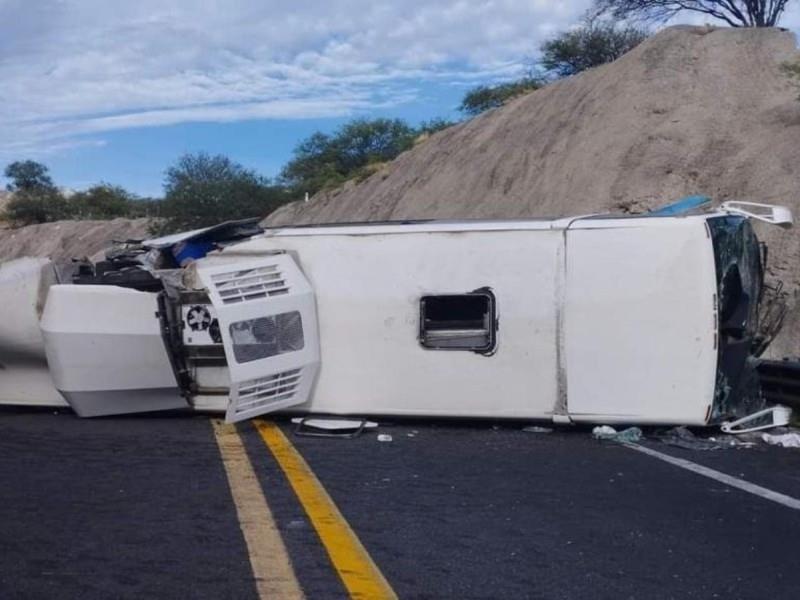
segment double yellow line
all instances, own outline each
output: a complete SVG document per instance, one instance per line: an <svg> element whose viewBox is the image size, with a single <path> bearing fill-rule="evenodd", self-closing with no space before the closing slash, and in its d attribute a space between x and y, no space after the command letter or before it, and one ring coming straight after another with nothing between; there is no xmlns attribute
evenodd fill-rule
<svg viewBox="0 0 800 600"><path fill-rule="evenodd" d="M306 462L277 426L272 423L258 420L255 425L261 437L283 471L318 535L351 598L375 600L393 599L397 596ZM251 564L261 598L303 598L302 592L292 568L291 563L261 487L256 479L239 436L234 427L213 421L214 429L226 469L239 520L248 548Z"/></svg>
<svg viewBox="0 0 800 600"><path fill-rule="evenodd" d="M225 424L218 420L212 420L212 424L229 483L239 522L247 546L251 566L260 598L278 598L292 600L304 598L283 541L261 487L235 426Z"/></svg>

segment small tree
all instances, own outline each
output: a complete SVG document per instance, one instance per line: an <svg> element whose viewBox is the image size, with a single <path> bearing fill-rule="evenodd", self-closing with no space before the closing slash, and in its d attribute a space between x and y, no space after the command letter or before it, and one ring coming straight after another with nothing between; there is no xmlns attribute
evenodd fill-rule
<svg viewBox="0 0 800 600"><path fill-rule="evenodd" d="M167 170L164 184L165 196L160 206L160 216L164 218L158 230L162 232L199 228L230 220L265 216L287 200L287 195L281 187L272 185L265 178L222 155L213 156L203 153L184 155L171 167Z"/></svg>
<svg viewBox="0 0 800 600"><path fill-rule="evenodd" d="M459 110L470 116L474 116L490 109L496 108L517 97L540 88L544 84L541 80L530 75L519 80L489 86L483 85L469 90L462 100Z"/></svg>
<svg viewBox="0 0 800 600"><path fill-rule="evenodd" d="M699 13L721 20L734 27L772 27L778 24L790 0L595 0L598 13L609 14L618 19L639 18L656 21L665 21L684 11Z"/></svg>
<svg viewBox="0 0 800 600"><path fill-rule="evenodd" d="M24 225L47 222L69 218L70 214L69 205L50 177L46 166L34 161L27 160L14 162L8 165L3 172L11 181L6 188L14 194L4 209L4 217L16 225Z"/></svg>
<svg viewBox="0 0 800 600"><path fill-rule="evenodd" d="M7 186L7 190L12 192L23 191L29 192L44 189L55 189L55 185L49 175L48 168L44 165L35 161L29 160L13 162L6 166L3 174L12 181Z"/></svg>
<svg viewBox="0 0 800 600"><path fill-rule="evenodd" d="M546 42L541 47L542 56L541 64L544 69L560 77L570 76L586 70L615 60L635 47L647 38L649 34L646 30L630 26L620 27L613 23L591 21L581 27L565 32Z"/></svg>

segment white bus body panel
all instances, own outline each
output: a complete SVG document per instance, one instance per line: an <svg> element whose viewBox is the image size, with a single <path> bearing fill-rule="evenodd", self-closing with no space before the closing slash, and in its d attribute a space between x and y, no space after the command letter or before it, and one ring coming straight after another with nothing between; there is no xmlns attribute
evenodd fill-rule
<svg viewBox="0 0 800 600"><path fill-rule="evenodd" d="M320 358L316 312L312 288L289 255L274 254L264 257L223 265L205 262L198 266L197 273L207 290L217 316L228 365L230 388L226 421L231 423L304 403L308 398L319 367Z"/></svg>
<svg viewBox="0 0 800 600"><path fill-rule="evenodd" d="M180 394L162 336L157 314L158 308L155 294L113 286L81 285L54 285L50 289L41 324L50 371L57 388L81 417L154 411L188 407L188 403Z"/></svg>
<svg viewBox="0 0 800 600"><path fill-rule="evenodd" d="M294 256L316 294L321 360L319 378L309 402L298 408L311 413L510 418L551 418L557 395L556 326L557 289L564 231L549 230L550 223L543 222L528 230L478 230L414 232L412 226L400 226L398 233L381 233L382 226L322 230L283 235L266 235L229 248L205 261L238 263L258 254L284 249ZM465 293L488 286L495 295L499 323L496 352L489 357L469 351L445 351L422 348L418 340L421 296Z"/></svg>
<svg viewBox="0 0 800 600"><path fill-rule="evenodd" d="M574 421L608 422L705 424L714 398L717 357L716 342L716 282L713 250L704 221L667 219L642 221L633 219L610 231L604 221L585 221L568 230L566 272L567 290L564 316L566 349L565 362L569 414Z"/></svg>

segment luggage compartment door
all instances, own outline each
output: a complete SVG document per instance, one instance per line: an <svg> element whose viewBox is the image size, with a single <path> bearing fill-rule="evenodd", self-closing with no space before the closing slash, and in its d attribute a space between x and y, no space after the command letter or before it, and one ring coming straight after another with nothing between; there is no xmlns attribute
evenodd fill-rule
<svg viewBox="0 0 800 600"><path fill-rule="evenodd" d="M569 415L574 421L649 424L704 424L714 397L717 354L716 345L715 266L712 245L704 222L664 218L643 220L632 219L614 228L608 227L601 221L586 222L567 232L567 260L565 316L565 351Z"/></svg>
<svg viewBox="0 0 800 600"><path fill-rule="evenodd" d="M223 264L198 265L198 273L216 310L230 375L230 398L225 421L231 423L307 402L319 367L320 357L315 299L311 286L291 256L283 253Z"/></svg>

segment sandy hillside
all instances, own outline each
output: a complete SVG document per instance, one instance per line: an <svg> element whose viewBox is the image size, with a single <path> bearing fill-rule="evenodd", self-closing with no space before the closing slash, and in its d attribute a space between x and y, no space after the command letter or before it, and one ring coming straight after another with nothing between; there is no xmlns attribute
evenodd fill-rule
<svg viewBox="0 0 800 600"><path fill-rule="evenodd" d="M423 218L557 216L607 211L640 212L689 194L702 193L721 201L734 199L781 203L792 206L800 223L800 103L797 90L780 69L784 62L800 59L793 34L779 29L732 29L680 26L664 30L616 62L555 83L469 121L439 133L404 154L361 184L349 184L334 192L317 194L309 203L291 203L270 216L268 224ZM771 245L772 270L796 293L800 286L800 231L785 233L769 228L761 231ZM800 308L790 314L790 326L774 349L776 354L800 354Z"/></svg>
<svg viewBox="0 0 800 600"><path fill-rule="evenodd" d="M68 260L74 257L92 257L96 260L101 258L113 240L138 239L149 237L147 233L148 219L124 219L120 218L108 221L64 221L34 225L13 229L0 229L0 262L24 256L37 256L48 257L58 260Z"/></svg>

